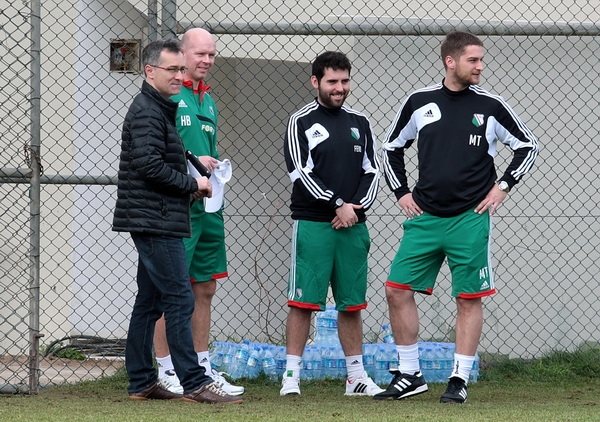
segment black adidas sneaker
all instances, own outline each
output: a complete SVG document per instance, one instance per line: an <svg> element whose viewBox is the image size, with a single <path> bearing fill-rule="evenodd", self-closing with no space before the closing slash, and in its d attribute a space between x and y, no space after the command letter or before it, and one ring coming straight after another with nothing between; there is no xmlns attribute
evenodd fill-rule
<svg viewBox="0 0 600 422"><path fill-rule="evenodd" d="M376 400L398 400L423 393L428 391L428 386L420 371L413 374L413 375L401 373L397 370L393 371L389 371L395 376L385 391L375 395L373 398Z"/></svg>

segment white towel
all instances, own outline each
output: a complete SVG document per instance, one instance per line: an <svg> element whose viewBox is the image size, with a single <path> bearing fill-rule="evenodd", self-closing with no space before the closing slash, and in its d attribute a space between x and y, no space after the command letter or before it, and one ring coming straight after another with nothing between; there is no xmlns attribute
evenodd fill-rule
<svg viewBox="0 0 600 422"><path fill-rule="evenodd" d="M227 158L222 161L218 161L215 169L211 172L211 176L209 179L212 185L212 198L205 198L205 212L217 212L223 205L225 185L232 177L232 164Z"/></svg>

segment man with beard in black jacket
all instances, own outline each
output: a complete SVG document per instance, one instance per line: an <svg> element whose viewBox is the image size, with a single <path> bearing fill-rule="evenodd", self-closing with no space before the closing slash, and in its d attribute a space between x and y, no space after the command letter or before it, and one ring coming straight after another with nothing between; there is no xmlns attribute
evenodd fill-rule
<svg viewBox="0 0 600 422"><path fill-rule="evenodd" d="M210 403L242 403L241 399L228 395L220 389L198 364L192 337L191 318L194 308L194 298L191 288L182 238L190 236L190 199L199 200L212 195L212 189L207 177L195 178L188 174L183 144L175 126L177 103L170 100L171 96L179 93L186 67L178 40L160 40L151 43L143 49L142 61L145 77L141 92L136 96L124 120L118 178L118 194L112 230L130 233L139 255L137 277L138 291L131 316L126 347L126 367L130 381L128 389L129 397L135 400L160 399ZM180 376L184 394L176 394L163 389L157 382L157 374L153 364L152 349L155 324L164 312L166 321L167 340L173 359L175 369Z"/></svg>
<svg viewBox="0 0 600 422"><path fill-rule="evenodd" d="M491 93L479 86L485 52L483 41L473 34L453 31L444 38L440 50L446 77L439 83L416 90L403 101L383 142L382 160L388 185L407 218L403 224L402 240L392 264L385 286L391 325L398 353L399 365L386 391L375 396L375 400L397 400L428 392L428 386L420 369L418 344L419 318L415 294L432 295L441 266L446 260L451 272L451 294L455 299L457 312L455 325L456 349L447 388L439 400L443 403L463 404L467 399L467 385L476 355L484 320L482 299L496 293L493 268L491 264L492 218L511 190L532 168L539 151L537 138L502 97ZM404 153L413 143L418 148L418 175L414 188L409 188ZM512 149L513 157L503 174L498 178L494 161L499 143Z"/></svg>

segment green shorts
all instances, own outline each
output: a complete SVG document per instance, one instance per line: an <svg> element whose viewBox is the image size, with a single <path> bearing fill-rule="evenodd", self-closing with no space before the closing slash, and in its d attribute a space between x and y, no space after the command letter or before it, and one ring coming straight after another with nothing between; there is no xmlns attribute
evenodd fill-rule
<svg viewBox="0 0 600 422"><path fill-rule="evenodd" d="M193 206L191 212L191 224L192 230L191 237L183 239L186 250L186 259L187 259L191 282L204 282L223 278L228 276L227 267L224 222L222 210L212 213L208 213L201 209L197 209Z"/></svg>
<svg viewBox="0 0 600 422"><path fill-rule="evenodd" d="M452 296L463 298L477 298L491 295L496 292L490 258L491 228L491 218L488 212L481 214L475 213L473 209L454 217L437 217L427 213L404 222L404 235L392 265L386 286L410 290L432 295L438 273L445 258L447 257L452 276Z"/></svg>
<svg viewBox="0 0 600 422"><path fill-rule="evenodd" d="M288 306L296 307L318 311L326 308L329 284L331 287L337 311L357 311L367 307L366 297L368 264L367 260L370 247L370 239L366 223L359 223L351 227L337 230L331 227L331 223L295 220L293 226L290 273L288 283Z"/></svg>

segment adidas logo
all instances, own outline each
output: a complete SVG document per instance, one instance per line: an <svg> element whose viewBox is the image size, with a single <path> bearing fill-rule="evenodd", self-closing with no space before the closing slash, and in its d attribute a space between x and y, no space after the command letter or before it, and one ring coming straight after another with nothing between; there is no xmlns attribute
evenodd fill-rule
<svg viewBox="0 0 600 422"><path fill-rule="evenodd" d="M181 99L178 105L181 108L186 108L188 107L184 101L185 100Z"/></svg>
<svg viewBox="0 0 600 422"><path fill-rule="evenodd" d="M398 391L402 392L412 385L412 382L408 380L405 378L401 378L401 379L397 381L394 385L394 389L395 387Z"/></svg>
<svg viewBox="0 0 600 422"><path fill-rule="evenodd" d="M199 363L201 364L209 362L208 361L208 360L205 356Z"/></svg>
<svg viewBox="0 0 600 422"><path fill-rule="evenodd" d="M354 388L352 392L355 393L363 393L366 391L367 387L367 385L361 382L359 382Z"/></svg>
<svg viewBox="0 0 600 422"><path fill-rule="evenodd" d="M425 113L424 113L423 117L427 117L429 118L434 117L433 112L430 110L429 110Z"/></svg>
<svg viewBox="0 0 600 422"><path fill-rule="evenodd" d="M316 130L312 133L311 137L314 138L319 138L323 136L323 134L317 130Z"/></svg>
<svg viewBox="0 0 600 422"><path fill-rule="evenodd" d="M489 283L486 281L484 281L481 286L480 289L480 290L484 290L489 289Z"/></svg>
<svg viewBox="0 0 600 422"><path fill-rule="evenodd" d="M357 360L355 360L351 362L350 365L357 365L361 363Z"/></svg>

